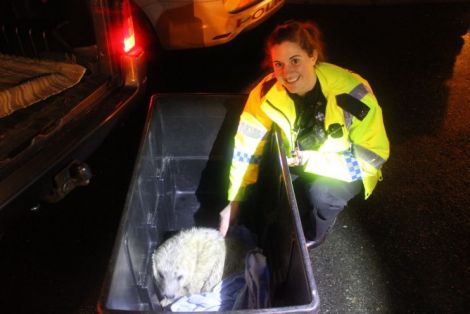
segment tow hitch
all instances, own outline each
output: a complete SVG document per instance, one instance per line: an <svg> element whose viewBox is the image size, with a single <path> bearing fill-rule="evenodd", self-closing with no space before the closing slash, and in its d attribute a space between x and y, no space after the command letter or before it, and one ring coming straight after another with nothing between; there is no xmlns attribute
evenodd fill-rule
<svg viewBox="0 0 470 314"><path fill-rule="evenodd" d="M84 186L89 184L92 174L90 168L86 163L78 161L74 161L66 167L55 176L52 188L49 193L44 196L44 201L53 203L58 201L62 199L69 193L74 189L79 186Z"/></svg>

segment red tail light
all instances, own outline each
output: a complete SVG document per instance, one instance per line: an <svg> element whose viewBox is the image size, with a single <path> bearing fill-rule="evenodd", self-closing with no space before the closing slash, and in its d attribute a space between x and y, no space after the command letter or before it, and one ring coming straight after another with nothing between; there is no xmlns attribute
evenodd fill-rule
<svg viewBox="0 0 470 314"><path fill-rule="evenodd" d="M136 45L136 42L133 22L131 8L128 0L124 0L122 9L123 19L123 49L125 53L127 53L133 49Z"/></svg>

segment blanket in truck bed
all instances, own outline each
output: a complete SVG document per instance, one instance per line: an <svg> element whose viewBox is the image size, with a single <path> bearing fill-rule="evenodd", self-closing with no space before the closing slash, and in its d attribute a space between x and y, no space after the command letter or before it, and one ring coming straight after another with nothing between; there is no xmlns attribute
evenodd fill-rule
<svg viewBox="0 0 470 314"><path fill-rule="evenodd" d="M31 105L63 91L73 86L79 82L87 69L77 64L44 60L32 59L22 57L0 54L0 118L4 117L20 109L25 108Z"/></svg>

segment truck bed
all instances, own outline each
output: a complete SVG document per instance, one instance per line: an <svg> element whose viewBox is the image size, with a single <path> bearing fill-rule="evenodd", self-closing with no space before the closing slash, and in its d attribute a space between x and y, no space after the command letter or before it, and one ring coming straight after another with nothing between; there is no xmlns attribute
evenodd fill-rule
<svg viewBox="0 0 470 314"><path fill-rule="evenodd" d="M89 97L107 83L107 77L99 74L86 76L74 87L59 94L23 109L15 111L14 113L0 119L0 165L10 160L27 148L35 141L39 141L43 140L51 133L62 125L67 119L68 115ZM3 173L3 168L0 173Z"/></svg>

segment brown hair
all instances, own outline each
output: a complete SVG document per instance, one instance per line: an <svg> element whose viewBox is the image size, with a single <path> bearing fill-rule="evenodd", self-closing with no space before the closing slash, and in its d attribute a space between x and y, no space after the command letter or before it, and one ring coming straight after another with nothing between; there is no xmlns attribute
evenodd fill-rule
<svg viewBox="0 0 470 314"><path fill-rule="evenodd" d="M267 39L265 47L266 54L265 63L266 66L271 66L271 62L270 51L273 46L286 41L292 42L297 44L311 57L316 49L318 56L318 61L325 61L324 45L321 31L315 23L310 21L301 22L301 21L290 20L278 25L277 25Z"/></svg>

